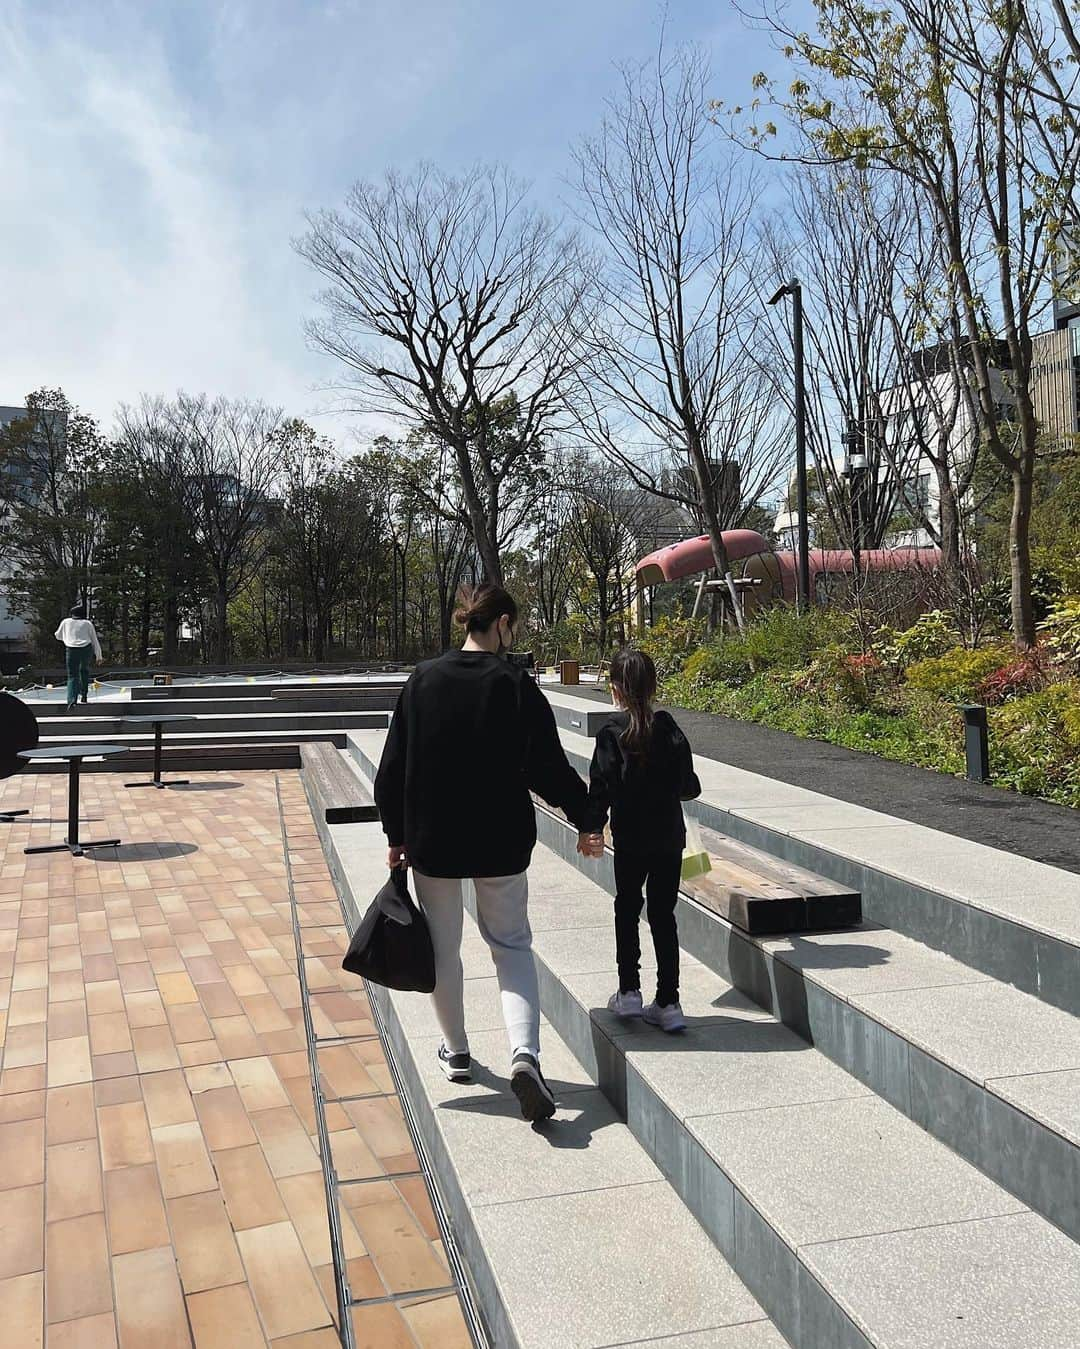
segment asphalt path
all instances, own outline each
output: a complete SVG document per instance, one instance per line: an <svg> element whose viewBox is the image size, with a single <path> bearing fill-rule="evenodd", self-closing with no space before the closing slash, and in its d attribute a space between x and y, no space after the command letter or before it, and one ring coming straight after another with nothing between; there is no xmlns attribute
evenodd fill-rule
<svg viewBox="0 0 1080 1349"><path fill-rule="evenodd" d="M1080 874L1080 811L999 789L757 725L712 714L668 707L688 738L695 753L832 797ZM552 686L569 695L610 703L607 693L587 686Z"/></svg>

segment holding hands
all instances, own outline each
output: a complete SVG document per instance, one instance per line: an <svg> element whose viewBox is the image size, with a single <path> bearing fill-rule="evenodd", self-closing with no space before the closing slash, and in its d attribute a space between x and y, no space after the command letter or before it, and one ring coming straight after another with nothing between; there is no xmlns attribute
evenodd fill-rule
<svg viewBox="0 0 1080 1349"><path fill-rule="evenodd" d="M602 857L604 849L603 833L592 833L583 831L578 834L577 849L578 853L588 858L598 858Z"/></svg>

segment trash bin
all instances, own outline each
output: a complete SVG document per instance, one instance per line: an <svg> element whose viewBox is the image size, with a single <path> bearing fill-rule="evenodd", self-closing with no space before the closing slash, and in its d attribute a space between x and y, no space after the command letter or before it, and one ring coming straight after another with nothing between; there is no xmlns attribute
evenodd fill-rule
<svg viewBox="0 0 1080 1349"><path fill-rule="evenodd" d="M574 660L564 660L559 663L559 682L564 685L579 685L580 679L579 662Z"/></svg>

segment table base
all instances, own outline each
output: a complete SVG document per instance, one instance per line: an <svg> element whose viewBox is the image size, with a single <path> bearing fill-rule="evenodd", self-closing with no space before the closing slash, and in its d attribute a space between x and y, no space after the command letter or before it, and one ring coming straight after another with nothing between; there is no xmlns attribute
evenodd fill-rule
<svg viewBox="0 0 1080 1349"><path fill-rule="evenodd" d="M24 848L24 854L38 854L68 850L74 856L80 856L89 849L118 846L121 842L120 838L104 840L72 843L65 840L64 842L45 845L35 845Z"/></svg>
<svg viewBox="0 0 1080 1349"><path fill-rule="evenodd" d="M8 823L13 822L18 817L30 814L29 809L22 809L12 810L6 809L0 811L0 823Z"/></svg>
<svg viewBox="0 0 1080 1349"><path fill-rule="evenodd" d="M168 780L156 779L142 781L130 782L124 784L125 788L146 787L152 787L160 789L171 786L180 785L188 785L191 780L183 779L172 779Z"/></svg>

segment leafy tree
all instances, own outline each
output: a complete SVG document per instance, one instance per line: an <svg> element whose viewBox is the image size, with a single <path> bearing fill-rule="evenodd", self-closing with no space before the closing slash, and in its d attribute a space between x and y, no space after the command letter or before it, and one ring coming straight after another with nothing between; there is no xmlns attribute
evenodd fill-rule
<svg viewBox="0 0 1080 1349"><path fill-rule="evenodd" d="M818 162L878 165L909 182L931 215L950 280L956 287L963 344L972 369L975 406L984 445L1008 474L1012 493L1009 535L1012 629L1019 648L1034 643L1030 529L1038 434L1032 399L1032 331L1053 287L1075 287L1080 261L1068 243L1077 218L1075 195L1080 168L1079 69L1075 59L1060 61L1060 40L1044 30L1038 9L1024 0L977 0L968 5L902 0L885 10L856 0L817 0L816 34L793 32L776 12L766 16L798 72L786 95L773 95L806 137L809 149L795 155ZM999 427L993 346L986 339L997 334L1006 345L1016 403L1017 437L1006 436ZM759 146L777 133L774 124L751 128ZM1070 14L1062 5L1065 38L1075 42ZM765 75L757 77L758 89L772 89Z"/></svg>

